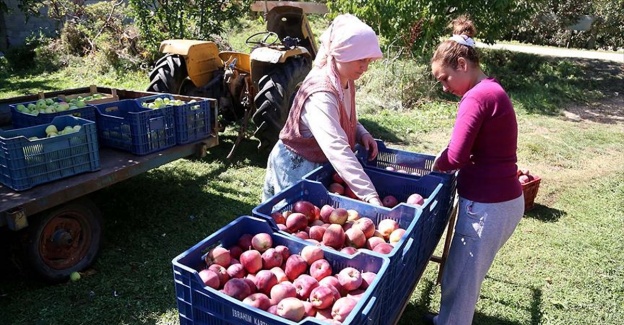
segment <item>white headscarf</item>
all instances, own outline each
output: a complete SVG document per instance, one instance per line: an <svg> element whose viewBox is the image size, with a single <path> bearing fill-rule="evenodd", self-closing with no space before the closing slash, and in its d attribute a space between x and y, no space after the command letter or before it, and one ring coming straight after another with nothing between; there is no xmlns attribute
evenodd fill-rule
<svg viewBox="0 0 624 325"><path fill-rule="evenodd" d="M342 89L339 76L336 70L335 62L349 62L364 59L380 59L383 55L379 45L379 41L377 36L372 28L351 14L343 14L336 17L329 28L321 35L320 39L321 45L314 61L314 67L320 69L325 68L330 70L329 74L331 81L339 92L342 99Z"/></svg>

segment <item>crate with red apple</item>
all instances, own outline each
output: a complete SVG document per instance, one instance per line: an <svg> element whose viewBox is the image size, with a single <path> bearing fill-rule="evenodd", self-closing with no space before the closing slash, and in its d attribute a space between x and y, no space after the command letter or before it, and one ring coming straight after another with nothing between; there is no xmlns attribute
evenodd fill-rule
<svg viewBox="0 0 624 325"><path fill-rule="evenodd" d="M442 217L430 217L439 211L438 196L442 187L440 178L433 176L421 177L419 187L426 188L425 193L429 200L423 207L401 203L392 208L372 205L364 202L328 192L321 182L304 179L274 196L254 209L253 214L271 221L283 232L302 240L329 247L348 255L371 251L388 257L390 261L388 276L383 282L384 292L393 292L385 301L396 308L384 308L381 320L399 316L396 309L402 307L402 300L411 294L409 285L418 282L437 243L432 244L424 243L431 235L429 224Z"/></svg>
<svg viewBox="0 0 624 325"><path fill-rule="evenodd" d="M380 320L381 309L385 307L382 302L381 281L388 271L389 259L373 253L347 256L321 246L316 246L286 235L278 230L265 219L248 216L241 216L172 260L180 324L325 324L369 324L371 320Z"/></svg>
<svg viewBox="0 0 624 325"><path fill-rule="evenodd" d="M540 177L531 173L528 169L518 169L517 173L518 179L522 187L524 196L525 206L525 211L528 211L534 208L534 203L541 181Z"/></svg>

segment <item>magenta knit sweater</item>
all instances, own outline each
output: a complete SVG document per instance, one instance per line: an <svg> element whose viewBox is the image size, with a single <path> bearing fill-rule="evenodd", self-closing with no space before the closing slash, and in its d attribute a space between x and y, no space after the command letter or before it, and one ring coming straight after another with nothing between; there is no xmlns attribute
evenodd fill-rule
<svg viewBox="0 0 624 325"><path fill-rule="evenodd" d="M485 203L495 203L514 199L521 195L522 189L517 177L517 158L516 154L518 129L515 112L510 99L500 84L494 78L486 78L465 93L460 102L456 120L448 148L442 152L438 162L438 167L442 170L452 170L459 169L457 184L457 191L460 196L473 201Z"/></svg>

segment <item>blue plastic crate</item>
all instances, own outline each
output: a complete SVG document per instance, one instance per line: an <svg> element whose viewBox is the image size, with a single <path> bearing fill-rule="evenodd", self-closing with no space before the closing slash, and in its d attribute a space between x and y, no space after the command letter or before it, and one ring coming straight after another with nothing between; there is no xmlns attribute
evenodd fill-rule
<svg viewBox="0 0 624 325"><path fill-rule="evenodd" d="M58 116L51 121L60 131L68 126L81 125L80 130L73 133L47 138L45 130L50 124L40 125L6 131L0 131L0 181L5 185L17 191L25 190L41 184L82 173L100 170L100 164L96 127L95 122L71 116ZM28 140L35 137L40 139Z"/></svg>
<svg viewBox="0 0 624 325"><path fill-rule="evenodd" d="M438 195L442 187L440 179L434 176L426 176L419 180L409 180L413 183L413 188L421 187L423 193L428 194L429 200L424 206L418 207L402 203L391 209L384 207L376 206L357 200L351 199L347 197L329 193L321 182L304 179L279 193L270 199L253 209L253 215L261 217L276 225L271 217L272 212L292 210L294 203L300 200L306 200L319 207L328 204L334 207L357 210L361 216L371 218L377 227L381 220L390 219L397 221L400 227L406 230L404 235L389 254L385 254L390 260L388 276L382 283L383 292L390 292L382 298L385 307L381 319L387 320L390 314L395 314L402 307L401 302L404 297L410 295L410 284L416 283L420 278L433 252L429 253L423 250L420 243L423 241L424 221L435 218L439 210ZM319 175L330 169L321 166ZM294 237L294 235L283 232L285 234Z"/></svg>
<svg viewBox="0 0 624 325"><path fill-rule="evenodd" d="M247 305L218 291L204 285L198 274L198 270L206 266L203 257L209 249L218 245L229 247L236 245L238 238L244 234L255 234L263 232L271 234L274 245L286 245L292 253L300 253L304 246L311 244L298 240L294 240L278 231L265 219L248 216L241 216L173 259L173 270L180 324L211 324L325 324L320 320L311 317L307 317L297 323L256 308ZM380 318L381 309L385 307L378 298L382 280L386 275L389 263L387 258L373 253L369 254L362 253L349 257L329 249L324 249L325 258L329 261L335 274L345 267L354 267L362 271L368 271L378 273L375 279L343 324L377 324Z"/></svg>
<svg viewBox="0 0 624 325"><path fill-rule="evenodd" d="M129 99L96 105L98 133L101 145L130 152L137 155L143 155L156 152L176 145L174 108L170 106L154 109L143 108L134 100Z"/></svg>
<svg viewBox="0 0 624 325"><path fill-rule="evenodd" d="M215 100L206 98L182 96L165 94L160 94L136 99L141 106L145 103L150 103L159 98L168 98L171 100L183 100L185 103L181 105L172 105L174 108L175 120L176 140L177 144L184 144L207 138L212 136L212 125L215 118L214 115Z"/></svg>
<svg viewBox="0 0 624 325"><path fill-rule="evenodd" d="M19 104L26 106L30 104L36 104L36 101L32 102L18 103L9 105L10 107L12 124L14 128L21 128L38 125L51 123L55 117L68 115L81 118L95 122L96 120L96 113L94 105L86 105L82 108L78 108L52 113L40 113L37 115L33 115L21 112L17 108ZM60 102L59 98L52 98L53 101Z"/></svg>

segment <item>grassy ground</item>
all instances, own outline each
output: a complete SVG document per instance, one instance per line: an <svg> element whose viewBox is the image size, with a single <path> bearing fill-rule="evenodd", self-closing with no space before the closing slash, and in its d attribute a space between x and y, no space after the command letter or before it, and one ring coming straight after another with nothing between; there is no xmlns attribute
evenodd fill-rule
<svg viewBox="0 0 624 325"><path fill-rule="evenodd" d="M507 84L517 110L520 133L519 165L542 177L536 208L526 214L515 233L499 254L483 286L474 324L621 324L624 318L624 245L621 240L624 234L624 98L615 92L624 82L622 65L559 59L553 61L504 53L499 55L535 64L534 73L516 74L513 79L506 76L518 69L511 63L492 65L490 70ZM50 286L33 280L28 269L19 261L20 252L5 243L16 234L1 232L0 320L2 324L178 324L178 318L171 266L173 258L238 216L250 214L259 201L266 160L255 153L256 142L252 138L244 141L231 161L225 158L235 139L235 129L231 127L220 137L221 143L201 159L181 159L95 193L92 198L103 211L105 234L101 255L80 281ZM452 128L456 100L448 97L420 102L388 87L399 81L406 87L424 73L408 64L387 61L372 68L358 90L362 106L361 122L374 134L392 147L432 154L444 147ZM30 91L70 88L95 83L100 85L141 90L147 84L139 75L90 77L86 75L65 73L40 76L9 75L0 86L0 97L12 97ZM440 289L435 283L438 265L430 262L398 324L418 324L421 313L438 310ZM392 79L389 66L410 68L419 73ZM433 91L425 88L412 87L410 91Z"/></svg>

